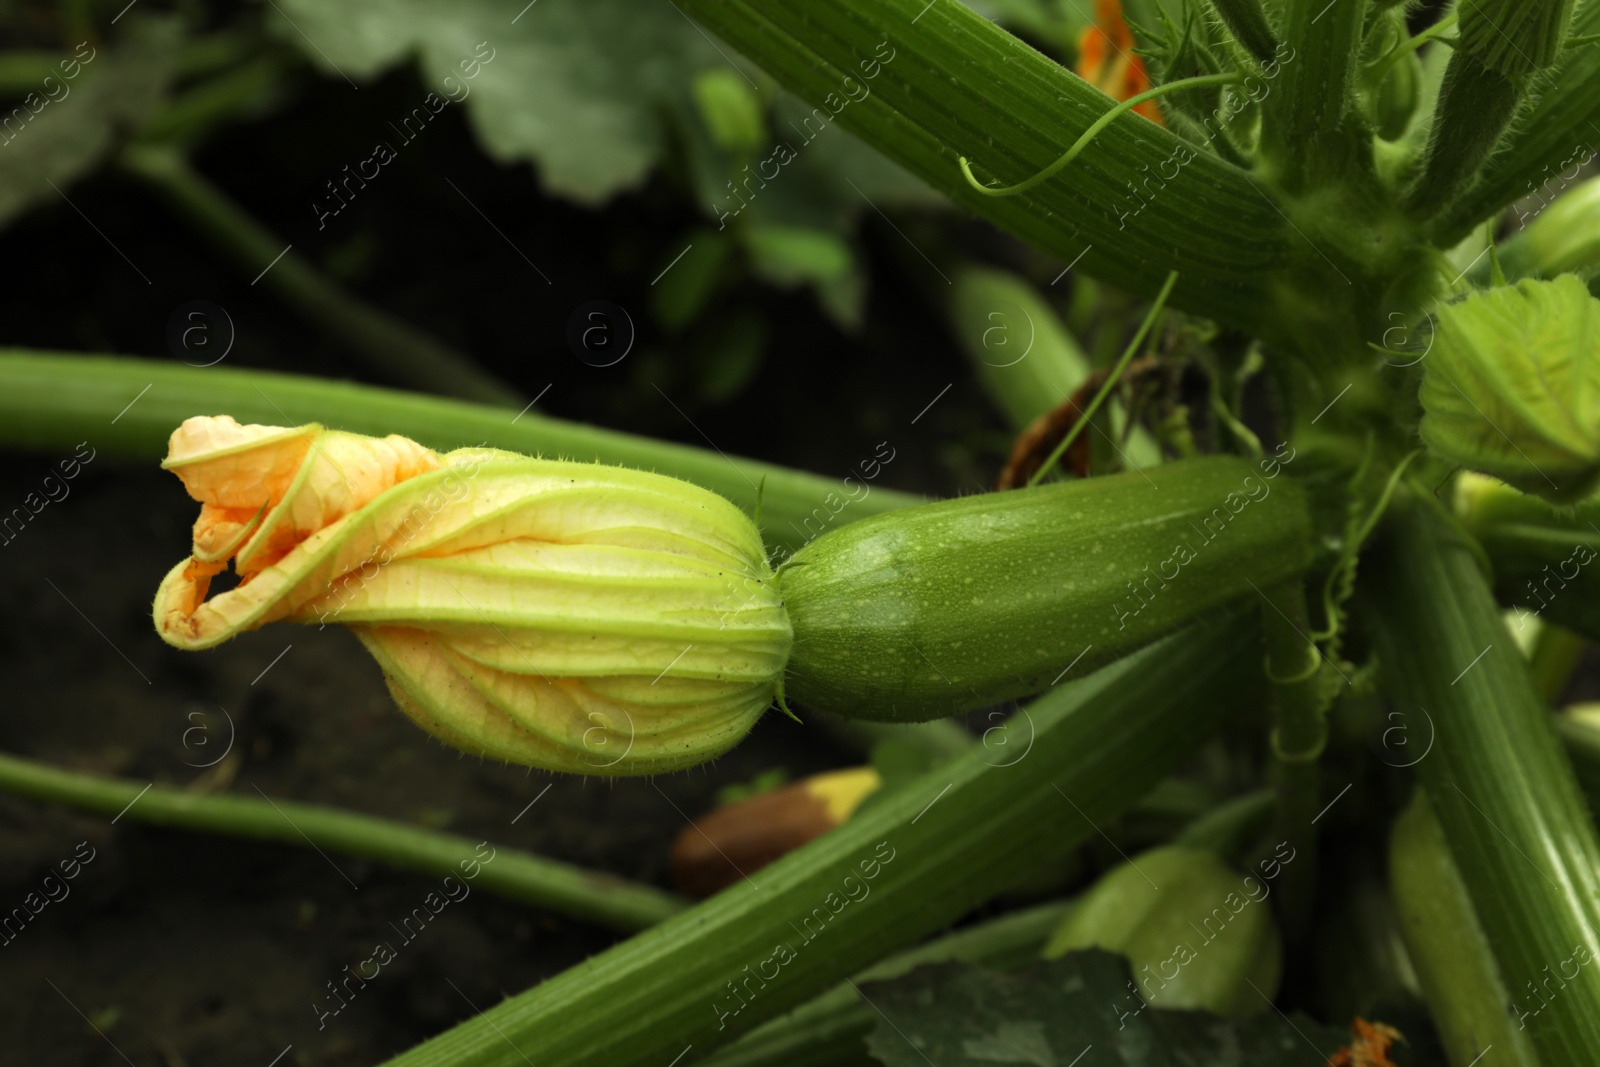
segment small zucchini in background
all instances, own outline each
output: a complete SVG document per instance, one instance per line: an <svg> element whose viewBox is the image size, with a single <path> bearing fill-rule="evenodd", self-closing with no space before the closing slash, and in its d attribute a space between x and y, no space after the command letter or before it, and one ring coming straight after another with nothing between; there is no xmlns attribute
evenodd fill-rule
<svg viewBox="0 0 1600 1067"><path fill-rule="evenodd" d="M1161 1008L1205 1010L1224 1016L1249 1015L1269 1008L1282 974L1281 938L1267 898L1272 891L1272 877L1294 858L1293 851L1263 863L1263 874L1240 874L1211 850L1186 846L1168 846L1144 852L1105 875L1080 898L1078 905L1047 942L1042 954L1048 960L1078 949L1101 948L1126 956L1144 1003Z"/></svg>
<svg viewBox="0 0 1600 1067"><path fill-rule="evenodd" d="M1451 1066L1466 1067L1484 1060L1485 1052L1493 1048L1494 1062L1505 1067L1540 1067L1527 1031L1543 1002L1528 991L1508 991L1426 794L1420 788L1408 810L1396 821L1390 837L1390 881L1404 940Z"/></svg>
<svg viewBox="0 0 1600 1067"><path fill-rule="evenodd" d="M1305 493L1285 472L1295 453L1286 446L1259 462L1219 456L1167 464L1150 470L945 501L863 520L819 536L787 561L778 573L779 590L793 624L794 640L785 680L786 695L814 708L860 718L911 721L962 713L1048 689L1152 641L1199 615L1299 574L1311 561L1311 528Z"/></svg>

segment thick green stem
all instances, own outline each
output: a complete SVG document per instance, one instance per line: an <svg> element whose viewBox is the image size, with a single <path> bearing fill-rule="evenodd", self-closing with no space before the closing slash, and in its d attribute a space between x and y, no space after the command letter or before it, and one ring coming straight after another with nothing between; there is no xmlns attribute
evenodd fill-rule
<svg viewBox="0 0 1600 1067"><path fill-rule="evenodd" d="M289 426L314 421L333 428L376 435L400 433L436 449L483 445L558 458L597 461L669 474L711 488L753 514L759 502L769 545L797 547L807 541L806 521L832 526L919 502L919 498L872 484L841 507L849 488L840 481L744 458L542 416L370 386L267 372L185 367L163 362L0 349L0 445L69 450L85 439L95 449L159 461L172 431L189 416L227 414L241 421Z"/></svg>
<svg viewBox="0 0 1600 1067"><path fill-rule="evenodd" d="M170 787L67 771L0 753L0 791L89 812L161 826L324 849L432 874L463 876L463 862L479 867L472 884L508 898L629 932L648 928L688 908L688 902L669 893L613 876L501 846L492 846L488 862L470 838L412 827L397 822L320 805L245 796L196 794Z"/></svg>
<svg viewBox="0 0 1600 1067"><path fill-rule="evenodd" d="M1262 150L1276 165L1282 185L1296 190L1306 184L1331 184L1350 171L1357 143L1347 119L1351 112L1354 71L1360 47L1367 0L1285 0L1282 14L1284 53L1277 85L1262 101Z"/></svg>
<svg viewBox="0 0 1600 1067"><path fill-rule="evenodd" d="M1078 683L1064 685L1026 709L1035 740L1027 757L1000 766L982 745L882 800L840 827L685 913L465 1022L390 1062L395 1067L525 1067L525 1063L658 1067L680 1056L696 1057L817 995L876 960L940 928L1020 879L1027 871L1087 839L1192 754L1199 743L1259 691L1240 682L1256 677L1260 646L1247 617L1208 622Z"/></svg>
<svg viewBox="0 0 1600 1067"><path fill-rule="evenodd" d="M525 400L517 390L481 368L474 361L410 326L357 300L317 270L278 235L271 232L189 166L180 151L166 146L139 144L128 146L120 160L125 170L152 186L184 220L236 262L241 270L281 298L295 312L349 347L350 354L375 374L413 388L492 404L520 406Z"/></svg>
<svg viewBox="0 0 1600 1067"><path fill-rule="evenodd" d="M1278 48L1278 43L1260 0L1211 0L1212 5L1239 43L1261 63L1271 62Z"/></svg>
<svg viewBox="0 0 1600 1067"><path fill-rule="evenodd" d="M1477 182L1433 223L1434 237L1440 248L1453 246L1490 215L1547 182L1569 183L1580 176L1582 165L1600 152L1600 94L1593 89L1600 76L1600 48L1588 46L1568 49L1539 78L1537 96L1521 111L1512 129L1506 133L1494 155L1483 166ZM1573 36L1600 33L1600 4L1586 3L1580 6L1570 27Z"/></svg>
<svg viewBox="0 0 1600 1067"><path fill-rule="evenodd" d="M1600 1043L1600 968L1591 964L1600 960L1600 842L1568 761L1530 679L1524 658L1507 630L1471 550L1421 496L1407 496L1392 507L1393 528L1369 573L1376 594L1371 618L1387 683L1417 720L1432 722L1434 746L1416 765L1512 998L1542 1057L1551 1065L1589 1062Z"/></svg>
<svg viewBox="0 0 1600 1067"><path fill-rule="evenodd" d="M861 983L899 977L920 965L955 959L999 969L1016 969L1036 960L1045 941L1074 908L1072 902L1054 902L1004 916L937 939L886 960L834 989L788 1014L768 1022L705 1061L706 1067L833 1067L854 1057L865 1063L877 1063L866 1056L865 1037L872 1032L880 1016L856 990Z"/></svg>
<svg viewBox="0 0 1600 1067"><path fill-rule="evenodd" d="M1308 637L1311 628L1303 582L1295 581L1263 590L1263 630L1267 647L1267 667L1275 689L1275 724L1273 732L1274 774L1278 802L1276 836L1295 848L1296 862L1284 870L1279 912L1290 944L1302 941L1309 931L1317 881L1318 837L1314 822L1320 810L1320 758L1327 741L1320 652Z"/></svg>
<svg viewBox="0 0 1600 1067"><path fill-rule="evenodd" d="M683 9L798 93L903 166L962 205L1067 261L1081 260L1086 271L1132 292L1152 296L1172 269L1183 275L1172 303L1246 328L1264 321L1272 285L1291 236L1282 217L1246 173L1136 115L1123 115L1105 129L1065 174L1013 198L990 198L968 186L956 161L962 154L978 160L989 175L1028 176L1048 166L1113 104L1095 88L955 0L686 0Z"/></svg>

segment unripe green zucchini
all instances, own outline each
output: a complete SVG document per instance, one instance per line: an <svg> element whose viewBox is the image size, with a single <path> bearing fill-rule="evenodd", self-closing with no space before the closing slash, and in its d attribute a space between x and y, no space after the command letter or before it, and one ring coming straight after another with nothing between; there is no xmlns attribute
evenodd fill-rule
<svg viewBox="0 0 1600 1067"><path fill-rule="evenodd" d="M1043 690L1144 645L1204 612L1296 575L1307 567L1312 550L1305 492L1283 470L1295 453L1285 445L1277 455L1255 462L1223 456L1176 463L1138 472L944 501L864 520L820 536L784 563L777 580L795 632L784 692L811 707L860 718L911 721L961 713Z"/></svg>

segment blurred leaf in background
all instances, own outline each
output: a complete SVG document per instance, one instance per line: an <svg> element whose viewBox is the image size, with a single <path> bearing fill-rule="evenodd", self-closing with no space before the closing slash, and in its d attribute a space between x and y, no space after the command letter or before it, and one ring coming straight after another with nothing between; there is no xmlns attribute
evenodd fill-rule
<svg viewBox="0 0 1600 1067"><path fill-rule="evenodd" d="M162 102L173 77L177 50L182 34L177 19L161 17L130 18L115 42L83 43L76 47L8 57L2 95L13 105L0 110L0 226L40 203L60 200L69 185L99 166L116 146L119 134L145 120Z"/></svg>

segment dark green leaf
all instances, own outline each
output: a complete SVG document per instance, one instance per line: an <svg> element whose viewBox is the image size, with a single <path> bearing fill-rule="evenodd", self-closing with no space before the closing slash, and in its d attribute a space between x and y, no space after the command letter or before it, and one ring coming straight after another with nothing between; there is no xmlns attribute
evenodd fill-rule
<svg viewBox="0 0 1600 1067"><path fill-rule="evenodd" d="M880 1021L868 1041L869 1050L888 1067L987 1067L998 1064L1068 1067L1081 1061L1099 1067L1280 1067L1300 1064L1318 1067L1349 1041L1349 1031L1271 1010L1235 1024L1205 1013L1164 1011L1142 1006L1123 958L1093 949L1038 964L1020 973L995 972L972 964L949 962L920 967L903 977L864 985L861 992L880 1013ZM1393 1052L1398 1064L1439 1063L1407 1057L1399 1045Z"/></svg>
<svg viewBox="0 0 1600 1067"><path fill-rule="evenodd" d="M0 225L40 202L59 201L67 187L100 164L114 146L119 132L136 124L159 104L172 73L180 30L175 20L149 18L132 22L117 45L87 44L63 50L48 80L29 90L0 120Z"/></svg>

